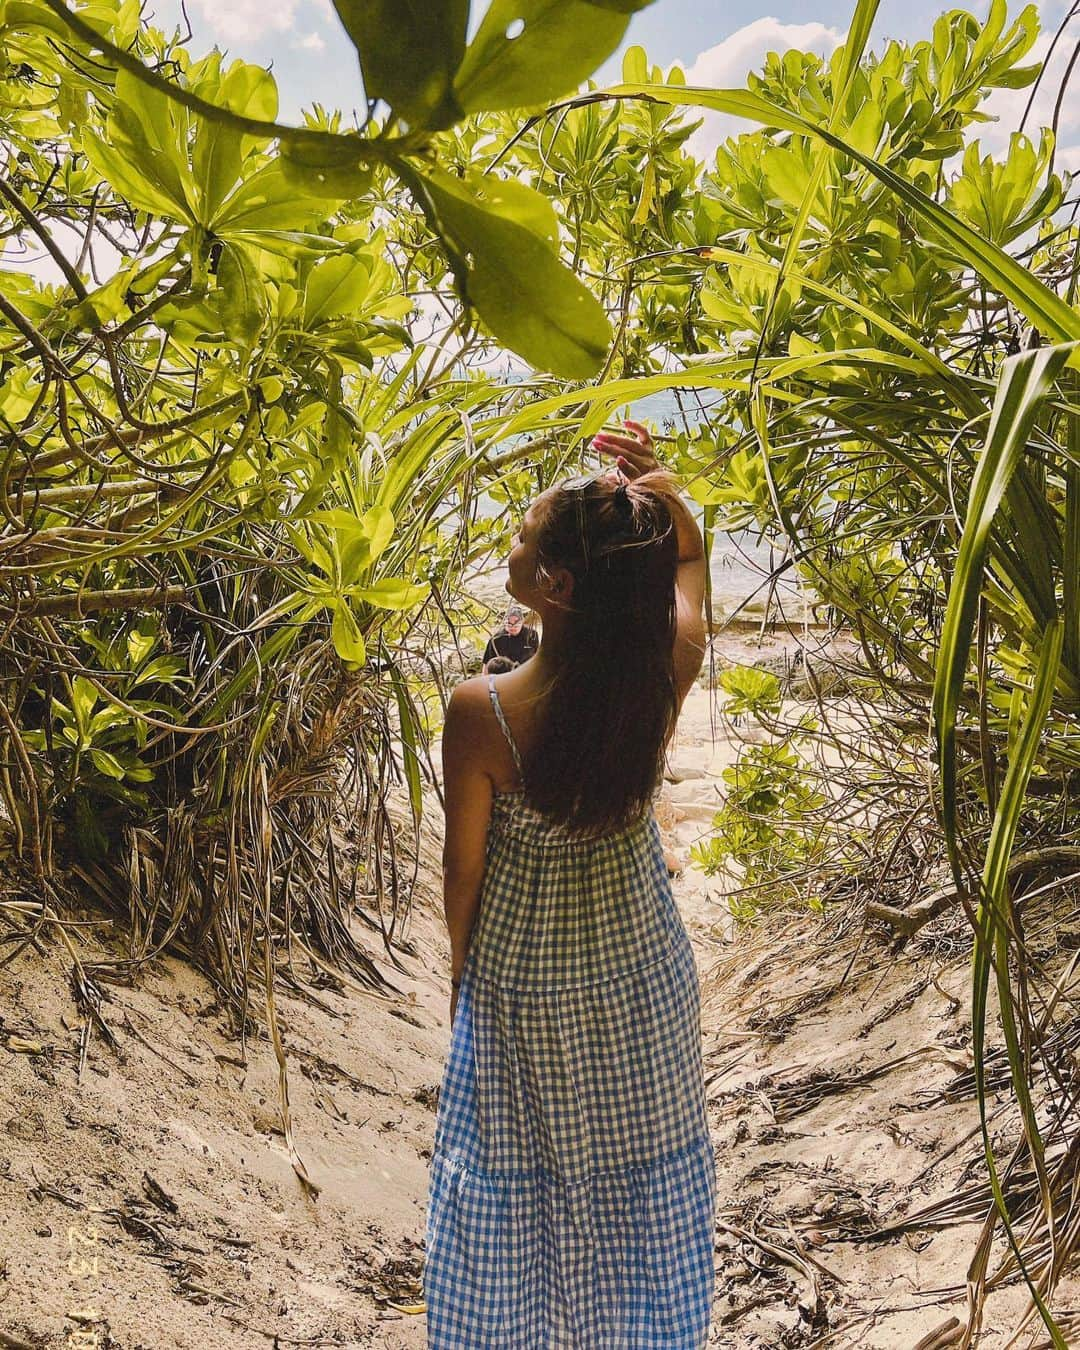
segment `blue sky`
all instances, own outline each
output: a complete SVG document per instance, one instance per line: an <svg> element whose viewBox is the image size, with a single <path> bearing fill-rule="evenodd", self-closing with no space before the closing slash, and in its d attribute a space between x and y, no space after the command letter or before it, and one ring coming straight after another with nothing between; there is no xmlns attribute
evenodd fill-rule
<svg viewBox="0 0 1080 1350"><path fill-rule="evenodd" d="M664 65L677 61L689 69L706 53L714 53L703 69L717 82L743 87L746 74L768 51L794 45L826 51L843 37L854 0L776 0L764 5L753 0L659 0L633 18L625 44L642 43L652 59ZM355 57L328 0L188 0L187 9L194 30L196 51L218 44L235 56L273 66L281 91L282 115L294 118L302 107L315 101L345 109L355 107L359 88ZM922 0L882 0L873 35L875 45L891 37L912 39L928 36L935 17L949 6ZM180 20L180 0L151 0L147 7L164 27ZM1053 23L1064 11L1064 0L1045 0L1038 6L1045 26ZM598 72L604 83L619 78L618 54ZM971 7L978 15L986 12L987 0L975 0ZM474 0L475 15L483 13L483 0Z"/></svg>

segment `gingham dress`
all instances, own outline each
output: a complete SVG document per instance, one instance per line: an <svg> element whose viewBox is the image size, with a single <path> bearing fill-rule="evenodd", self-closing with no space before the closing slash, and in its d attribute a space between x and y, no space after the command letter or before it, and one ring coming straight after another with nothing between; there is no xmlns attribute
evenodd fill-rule
<svg viewBox="0 0 1080 1350"><path fill-rule="evenodd" d="M713 1291L715 1176L705 1109L697 969L689 938L674 903L654 811L597 841L577 842L525 803L520 790L494 794L479 912L466 959L438 1107L428 1202L424 1285L430 1350L696 1350L706 1344ZM520 756L489 676L491 702L521 775Z"/></svg>

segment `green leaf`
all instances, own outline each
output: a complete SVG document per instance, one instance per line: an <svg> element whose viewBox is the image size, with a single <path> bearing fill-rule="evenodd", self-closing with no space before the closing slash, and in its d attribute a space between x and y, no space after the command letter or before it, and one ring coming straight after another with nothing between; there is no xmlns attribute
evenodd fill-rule
<svg viewBox="0 0 1080 1350"><path fill-rule="evenodd" d="M364 531L369 541L371 559L377 559L385 550L392 540L396 521L392 513L387 507L377 505L366 511L361 519Z"/></svg>
<svg viewBox="0 0 1080 1350"><path fill-rule="evenodd" d="M192 223L186 204L148 178L143 170L142 159L148 152L145 146L132 148L124 137L107 141L91 130L84 128L81 138L82 147L90 164L121 198L137 210L168 219Z"/></svg>
<svg viewBox="0 0 1080 1350"><path fill-rule="evenodd" d="M122 764L112 754L100 750L92 749L89 753L92 762L99 772L115 780L122 780L125 776L125 770Z"/></svg>
<svg viewBox="0 0 1080 1350"><path fill-rule="evenodd" d="M534 200L540 195L517 183L511 189L494 178L459 179L439 169L429 169L416 181L451 252L451 258L464 298L475 307L495 338L536 367L569 379L587 379L599 370L611 338L610 326L599 302L556 257L546 240L535 232L549 209Z"/></svg>
<svg viewBox="0 0 1080 1350"><path fill-rule="evenodd" d="M36 404L41 393L40 369L27 361L13 367L7 379L0 387L0 414L10 423L18 424L29 414Z"/></svg>
<svg viewBox="0 0 1080 1350"><path fill-rule="evenodd" d="M235 244L226 243L223 247L217 273L218 283L222 293L221 309L223 326L228 336L243 343L251 343L263 325L267 292L246 249Z"/></svg>
<svg viewBox="0 0 1080 1350"><path fill-rule="evenodd" d="M127 71L121 70L116 75L115 98L106 126L109 142L113 150L126 155L135 169L174 204L168 215L182 220L197 221L196 192L188 155L189 114L186 110Z"/></svg>
<svg viewBox="0 0 1080 1350"><path fill-rule="evenodd" d="M155 646L158 637L153 633L143 633L133 629L127 636L127 650L129 659L134 667L141 666Z"/></svg>
<svg viewBox="0 0 1080 1350"><path fill-rule="evenodd" d="M37 27L51 33L66 42L72 41L69 27L58 17L50 13L32 0L8 0L0 8L0 18L4 30L32 30Z"/></svg>
<svg viewBox="0 0 1080 1350"><path fill-rule="evenodd" d="M282 137L280 144L280 162L283 175L289 183L314 197L345 200L362 196L370 187L373 175L369 166L358 156L357 149L361 138L343 134L333 143L314 144Z"/></svg>
<svg viewBox="0 0 1080 1350"><path fill-rule="evenodd" d="M380 608L394 610L410 609L421 603L428 593L428 586L419 584L411 584L400 578L381 578L365 586L352 585L348 587L348 596Z"/></svg>
<svg viewBox="0 0 1080 1350"><path fill-rule="evenodd" d="M332 640L336 652L342 660L362 665L366 659L366 648L362 634L346 600L338 597L334 603L334 609L331 632Z"/></svg>
<svg viewBox="0 0 1080 1350"><path fill-rule="evenodd" d="M72 682L72 709L75 722L82 733L88 726L92 712L98 701L98 696L96 688L89 680L82 676L76 676Z"/></svg>
<svg viewBox="0 0 1080 1350"><path fill-rule="evenodd" d="M342 254L324 259L313 267L308 277L305 290L304 324L308 327L325 320L345 316L361 307L368 295L371 270L368 260L362 256Z"/></svg>
<svg viewBox="0 0 1080 1350"><path fill-rule="evenodd" d="M383 99L410 126L437 130L451 126L463 113L454 95L452 82L465 50L469 0L334 0L335 8L358 52L367 97Z"/></svg>
<svg viewBox="0 0 1080 1350"><path fill-rule="evenodd" d="M234 127L200 120L192 157L194 176L200 199L199 219L206 225L210 222L241 174L246 137ZM263 67L237 61L232 64L217 90L217 101L236 113L272 121L277 115L277 87L272 75Z"/></svg>
<svg viewBox="0 0 1080 1350"><path fill-rule="evenodd" d="M274 161L247 177L223 205L212 222L212 229L221 236L251 231L286 231L300 229L323 209L322 204L306 199L286 177L279 162Z"/></svg>
<svg viewBox="0 0 1080 1350"><path fill-rule="evenodd" d="M343 508L330 508L323 510L317 510L310 513L306 518L312 522L326 526L348 537L357 532L363 532L364 528L362 518Z"/></svg>
<svg viewBox="0 0 1080 1350"><path fill-rule="evenodd" d="M623 56L622 67L622 78L624 83L647 83L649 76L649 65L645 49L639 45L633 45L626 50Z"/></svg>
<svg viewBox="0 0 1080 1350"><path fill-rule="evenodd" d="M252 248L261 248L272 254L292 259L317 259L342 250L342 245L332 237L317 235L305 230L275 230L265 229L253 230L239 229L234 231L231 226L224 229L224 235L241 239Z"/></svg>
<svg viewBox="0 0 1080 1350"><path fill-rule="evenodd" d="M341 574L344 582L348 584L354 583L386 549L393 537L395 523L393 515L384 505L370 508L360 519L352 518L359 529L342 541L341 554Z"/></svg>
<svg viewBox="0 0 1080 1350"><path fill-rule="evenodd" d="M508 109L542 104L576 89L619 44L629 23L630 7L592 3L585 0L493 0L464 58L454 84L458 100L465 112Z"/></svg>

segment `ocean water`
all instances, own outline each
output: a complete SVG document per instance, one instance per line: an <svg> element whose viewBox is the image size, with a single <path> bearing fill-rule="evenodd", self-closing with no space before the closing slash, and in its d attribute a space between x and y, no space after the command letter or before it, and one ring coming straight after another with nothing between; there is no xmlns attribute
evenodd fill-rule
<svg viewBox="0 0 1080 1350"><path fill-rule="evenodd" d="M734 618L757 622L767 618L791 623L803 621L809 614L809 604L814 597L797 584L790 569L771 582L770 577L784 563L785 555L752 531L718 532L714 537L711 558L712 605L714 617L719 623ZM701 407L692 394L681 399L673 392L664 392L633 403L625 415L665 431L677 431L697 424L706 416L723 415L718 408ZM506 579L505 567L497 562L481 573L481 590L485 597L499 595ZM500 503L482 501L479 508L484 515L496 515L506 508ZM700 509L692 504L700 522Z"/></svg>
<svg viewBox="0 0 1080 1350"><path fill-rule="evenodd" d="M793 568L783 572L772 583L769 578L785 561L787 553L772 546L752 530L716 533L711 554L711 577L714 615L721 620L736 616L756 620L768 616L795 622L807 616L809 602L813 599L793 578ZM716 399L711 406L694 391L680 396L671 390L636 401L628 415L662 430L677 431L692 428L706 418L723 418L723 403Z"/></svg>

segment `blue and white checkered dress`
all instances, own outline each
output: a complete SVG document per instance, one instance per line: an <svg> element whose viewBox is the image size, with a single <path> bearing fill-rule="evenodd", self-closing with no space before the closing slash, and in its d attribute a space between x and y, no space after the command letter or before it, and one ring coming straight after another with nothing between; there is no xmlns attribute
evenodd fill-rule
<svg viewBox="0 0 1080 1350"><path fill-rule="evenodd" d="M479 911L462 975L450 1049L439 1100L427 1211L425 1288L429 1347L434 1350L692 1350L706 1345L713 1294L716 1183L705 1109L697 970L690 940L674 903L654 812L596 841L576 841L525 803L519 792L495 793ZM489 676L492 704L521 772L520 757Z"/></svg>

